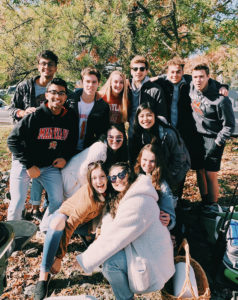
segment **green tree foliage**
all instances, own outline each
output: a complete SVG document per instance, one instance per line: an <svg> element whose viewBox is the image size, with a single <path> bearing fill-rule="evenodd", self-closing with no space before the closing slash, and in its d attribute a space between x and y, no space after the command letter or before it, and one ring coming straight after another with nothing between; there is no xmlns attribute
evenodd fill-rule
<svg viewBox="0 0 238 300"><path fill-rule="evenodd" d="M0 86L16 83L28 76L32 76L36 71L36 54L45 49L51 49L59 56L60 60L58 75L64 77L67 81L74 82L78 79L81 69L88 64L94 65L106 74L105 66L109 64L119 64L127 73L130 59L134 55L139 53L147 56L152 66L152 73L161 71L166 61L175 55L186 57L194 52L215 51L222 45L226 45L228 51L235 51L237 40L236 34L237 30L237 20L235 16L235 4L230 0L225 1L217 0L139 0L52 0L48 1L38 0L2 0L0 4L0 61Z"/></svg>

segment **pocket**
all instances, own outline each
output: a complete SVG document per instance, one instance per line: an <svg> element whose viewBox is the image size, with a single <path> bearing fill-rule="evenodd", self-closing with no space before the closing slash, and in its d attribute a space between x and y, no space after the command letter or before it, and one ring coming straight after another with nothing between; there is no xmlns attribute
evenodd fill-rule
<svg viewBox="0 0 238 300"><path fill-rule="evenodd" d="M149 274L147 266L147 260L143 258L139 257L137 257L135 258L134 267L134 271L132 275L133 277L133 282L135 287L138 292L142 292L149 288Z"/></svg>
<svg viewBox="0 0 238 300"><path fill-rule="evenodd" d="M130 244L125 248L126 258L127 259L128 277L129 285L131 290L136 293L140 293L145 291L149 288L150 284L149 272L148 263L147 259L144 258L139 256L138 255L132 244Z"/></svg>

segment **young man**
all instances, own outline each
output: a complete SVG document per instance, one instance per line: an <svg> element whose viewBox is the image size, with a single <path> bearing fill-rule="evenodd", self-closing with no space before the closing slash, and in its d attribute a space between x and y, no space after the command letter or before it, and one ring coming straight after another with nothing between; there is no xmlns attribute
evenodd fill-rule
<svg viewBox="0 0 238 300"><path fill-rule="evenodd" d="M98 140L102 133L106 133L107 129L109 125L109 113L110 109L107 103L101 99L96 99L96 93L99 85L100 79L100 75L99 71L91 67L86 67L88 68L83 69L81 73L83 89L79 89L75 91L74 97L70 103L70 107L72 107L76 113L78 117L79 137L77 145L77 153L88 147Z"/></svg>
<svg viewBox="0 0 238 300"><path fill-rule="evenodd" d="M35 111L38 106L45 101L45 96L46 88L47 84L52 80L57 70L58 61L58 57L53 52L49 50L45 50L37 55L37 67L40 75L26 80L18 84L16 91L12 100L11 105L9 109L12 116L14 122L20 121L24 116L29 114ZM38 184L33 179L32 183L31 194L31 200L32 206L31 217L35 218L39 220L43 217L39 210L41 198L42 190L42 186Z"/></svg>
<svg viewBox="0 0 238 300"><path fill-rule="evenodd" d="M74 153L78 137L78 132L77 119L73 110L64 108L64 104L67 98L67 85L65 81L59 78L55 78L47 84L45 96L46 100L36 111L26 115L21 121L17 123L7 140L9 148L13 154L13 159L10 177L10 185L11 201L8 210L8 220L17 220L21 219L22 212L27 194L27 191L30 179L33 178L43 186L48 195L49 205L40 224L40 228L42 232L47 231L49 218L52 213L61 205L63 198L62 179L60 169L64 167L66 163Z"/></svg>
<svg viewBox="0 0 238 300"><path fill-rule="evenodd" d="M10 110L12 117L14 121L18 121L22 119L26 115L35 111L36 107L40 106L40 104L44 102L45 98L45 93L47 84L52 80L57 70L58 58L52 51L46 50L38 54L37 58L39 75L33 78L28 79L18 84L17 88L11 103Z"/></svg>
<svg viewBox="0 0 238 300"><path fill-rule="evenodd" d="M132 79L130 82L129 93L128 97L129 99L129 107L128 114L129 126L128 133L129 151L130 157L132 157L131 152L132 154L132 146L133 148L132 142L133 126L137 108L141 103L146 102L150 102L154 105L156 110L154 114L167 117L167 108L163 89L157 83L151 82L148 76L149 68L149 64L145 57L137 55L131 60L130 64Z"/></svg>
<svg viewBox="0 0 238 300"><path fill-rule="evenodd" d="M219 95L219 91L214 81L209 81L209 67L205 64L199 64L194 67L192 71L192 81L190 87L190 97L192 102L193 116L196 123L197 131L201 134L203 141L204 155L202 160L200 163L200 174L203 187L203 191L207 196L207 203L211 204L218 201L219 186L218 184L217 173L220 169L220 165L222 156L226 141L231 135L234 129L235 124L235 120L231 102L229 98Z"/></svg>
<svg viewBox="0 0 238 300"><path fill-rule="evenodd" d="M191 103L191 99L189 95L190 89L190 83L193 78L189 75L184 74L184 64L183 60L177 57L175 57L167 62L167 74L156 77L156 81L155 82L162 86L165 92L165 96L168 110L168 120L173 126L177 128L185 143L190 155L191 161L191 168L197 172L197 176L198 184L202 199L206 202L207 195L204 194L203 184L201 181L200 170L200 163L204 155L203 141L201 135L198 133L192 113ZM227 95L228 93L226 86L222 86L219 82L211 80L223 95ZM184 184L181 183L180 190L177 191L179 198L181 198Z"/></svg>

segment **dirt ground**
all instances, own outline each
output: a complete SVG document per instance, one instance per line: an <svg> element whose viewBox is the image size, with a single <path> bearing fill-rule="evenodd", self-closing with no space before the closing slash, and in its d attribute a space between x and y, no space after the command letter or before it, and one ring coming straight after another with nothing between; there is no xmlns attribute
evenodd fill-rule
<svg viewBox="0 0 238 300"><path fill-rule="evenodd" d="M72 240L68 248L68 252L64 259L62 268L59 274L54 277L49 286L49 296L89 294L101 299L110 300L115 298L109 285L100 273L90 276L83 275L76 271L72 271L72 265L76 255L85 250L85 248L79 237L75 236ZM7 277L7 285L0 299L15 299L19 300L28 299L33 299L33 295L34 287L38 279L39 269L43 247L43 239L36 234L23 250L14 252L8 260ZM215 246L208 242L208 236L201 227L199 219L201 216L200 211L192 209L190 212L186 211L183 216L183 220L186 225L185 230L190 246L191 256L200 262L207 274L209 282L213 300L231 299L232 295L232 291L236 291L236 287L231 286L223 278L220 283L215 283L212 275L214 250L216 251ZM219 174L220 193L219 202L222 205L228 205L238 177L238 141L234 137L227 146L223 157L222 168ZM189 171L186 181L183 197L189 204L192 208L200 200L196 180L195 172ZM4 221L6 218L8 203L4 200L5 194L9 191L7 186L2 193L0 191L0 220ZM137 296L137 299L160 299L160 293L158 292L143 296ZM5 159L9 167L9 159ZM4 170L9 169L4 164Z"/></svg>

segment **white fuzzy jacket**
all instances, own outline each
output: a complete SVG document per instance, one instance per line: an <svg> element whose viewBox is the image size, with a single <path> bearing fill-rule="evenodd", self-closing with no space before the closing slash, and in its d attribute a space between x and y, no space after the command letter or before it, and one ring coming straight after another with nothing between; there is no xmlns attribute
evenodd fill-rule
<svg viewBox="0 0 238 300"><path fill-rule="evenodd" d="M62 175L64 196L66 199L70 197L82 186L87 183L87 178L88 164L101 160L101 161L105 162L107 157L107 145L102 142L96 142L81 152L71 158L71 159L67 164L61 171Z"/></svg>
<svg viewBox="0 0 238 300"><path fill-rule="evenodd" d="M140 257L146 262L147 278L148 283L146 289L137 291L133 282L134 278L129 278L130 287L133 292L147 293L161 289L174 273L174 269L173 248L168 229L162 225L159 219L159 208L156 202L158 198L157 192L152 185L151 180L148 176L140 175L137 179L131 186L120 202L116 216L113 220L108 213L104 218L101 230L101 234L96 241L91 244L88 249L76 258L86 273L90 273L98 266L119 251L125 248L129 273L131 262L131 250L134 257Z"/></svg>

